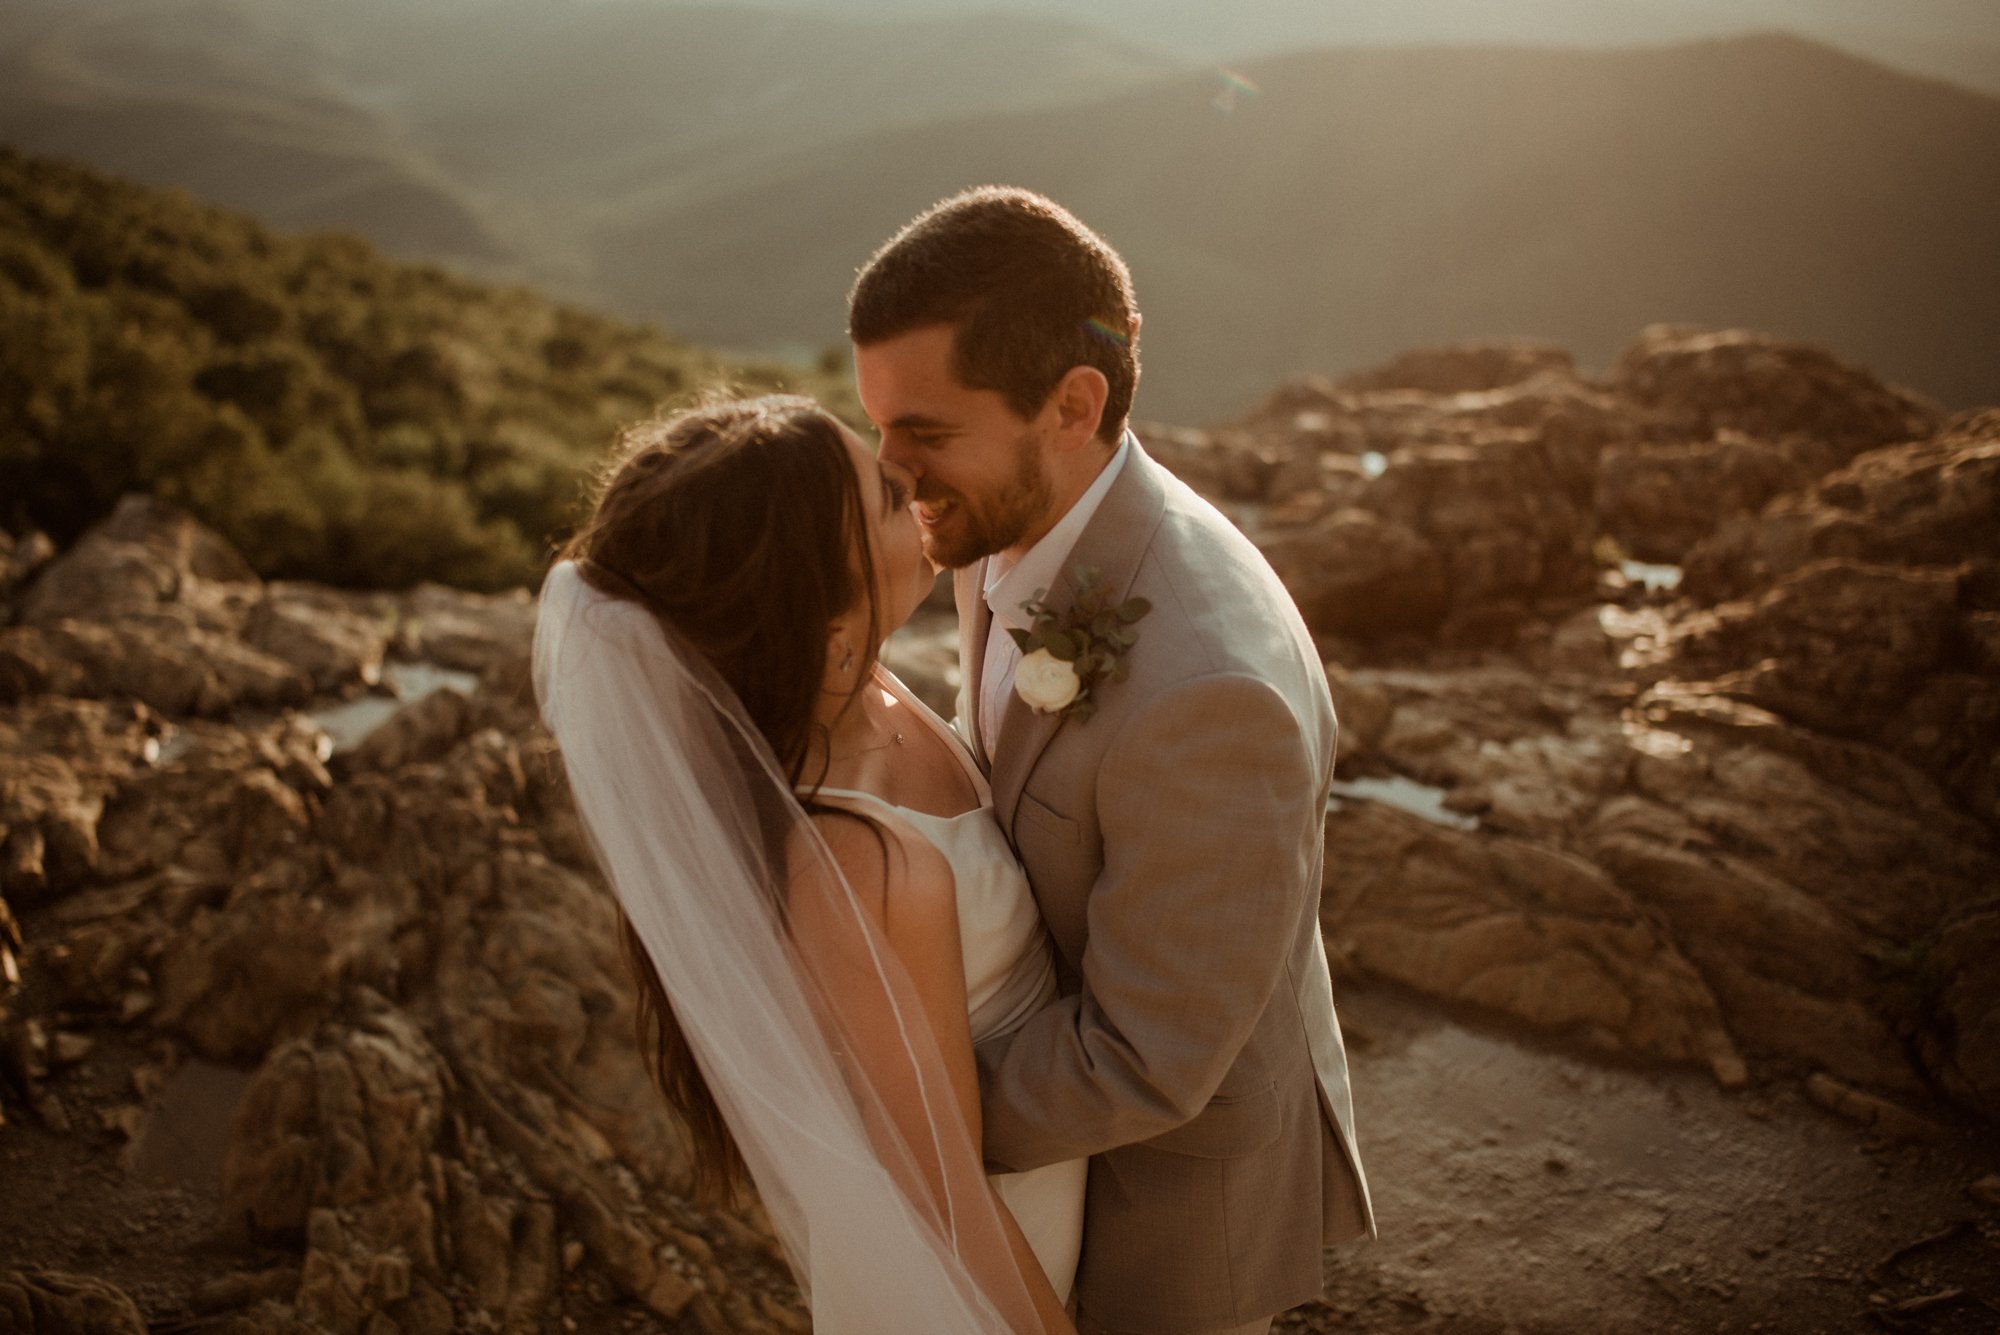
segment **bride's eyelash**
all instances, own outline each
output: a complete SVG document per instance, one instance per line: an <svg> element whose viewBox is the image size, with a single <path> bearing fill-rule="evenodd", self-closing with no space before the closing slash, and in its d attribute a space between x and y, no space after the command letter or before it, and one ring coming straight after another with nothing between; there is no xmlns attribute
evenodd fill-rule
<svg viewBox="0 0 2000 1335"><path fill-rule="evenodd" d="M885 474L884 479L885 488L890 501L891 509L900 509L910 502L910 493L907 485L898 479Z"/></svg>

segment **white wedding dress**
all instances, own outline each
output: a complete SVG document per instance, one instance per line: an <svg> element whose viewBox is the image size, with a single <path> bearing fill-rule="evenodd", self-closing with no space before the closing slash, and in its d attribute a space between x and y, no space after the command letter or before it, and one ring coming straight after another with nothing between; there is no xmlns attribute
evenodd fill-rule
<svg viewBox="0 0 2000 1335"><path fill-rule="evenodd" d="M943 739L964 768L979 795L980 806L956 816L943 817L893 804L869 792L822 787L818 797L892 812L943 853L954 873L972 1038L975 1043L1014 1030L1057 995L1052 949L1025 875L995 818L989 786L957 734L883 667L876 677ZM1080 1250L1087 1160L1079 1159L991 1178L997 1191L1015 1217L1060 1298L1068 1301Z"/></svg>

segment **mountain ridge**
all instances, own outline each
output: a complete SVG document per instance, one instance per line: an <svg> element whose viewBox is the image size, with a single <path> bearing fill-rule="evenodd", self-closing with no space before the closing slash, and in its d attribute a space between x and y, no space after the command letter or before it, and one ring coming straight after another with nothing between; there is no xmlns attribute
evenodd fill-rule
<svg viewBox="0 0 2000 1335"><path fill-rule="evenodd" d="M727 184L775 145L823 143L856 132L933 120L955 109L1054 105L1142 81L1179 65L1071 22L1002 16L891 25L726 5L672 6L622 3L556 11L519 2L414 8L381 0L94 0L80 7L26 0L0 16L0 138L24 150L68 157L158 185L179 185L285 226L355 228L402 256L444 259L488 277L534 282L580 300L598 298L578 240L633 199L688 198L710 180Z"/></svg>
<svg viewBox="0 0 2000 1335"><path fill-rule="evenodd" d="M625 308L674 310L677 327L706 342L819 344L837 339L846 275L904 218L951 191L980 181L1009 180L1061 198L1127 254L1148 316L1142 411L1173 420L1217 420L1289 374L1345 371L1411 346L1515 335L1547 338L1600 365L1640 326L1662 320L1757 328L1833 347L1948 402L1990 401L2000 389L2000 261L1987 243L2000 229L2000 101L1887 69L1783 34L1617 53L1417 48L1293 54L1243 67L1263 91L1223 114L1199 75L1167 80L1055 117L1033 113L968 119L859 141L794 163L796 174L608 234L600 269L638 272ZM756 273L756 279L704 287L714 274Z"/></svg>

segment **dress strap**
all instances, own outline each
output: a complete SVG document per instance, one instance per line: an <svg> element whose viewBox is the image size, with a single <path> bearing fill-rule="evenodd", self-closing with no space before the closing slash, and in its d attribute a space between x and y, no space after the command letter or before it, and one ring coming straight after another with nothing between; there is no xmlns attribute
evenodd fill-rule
<svg viewBox="0 0 2000 1335"><path fill-rule="evenodd" d="M989 782L963 737L926 705L885 665L878 662L874 671L888 688L945 746L958 762L972 784L975 793L982 805L991 805L992 795Z"/></svg>
<svg viewBox="0 0 2000 1335"><path fill-rule="evenodd" d="M809 796L814 800L828 798L845 801L859 800L894 811L902 810L878 795L862 790L856 790L833 787L820 787L809 794L802 792L798 794L802 799Z"/></svg>

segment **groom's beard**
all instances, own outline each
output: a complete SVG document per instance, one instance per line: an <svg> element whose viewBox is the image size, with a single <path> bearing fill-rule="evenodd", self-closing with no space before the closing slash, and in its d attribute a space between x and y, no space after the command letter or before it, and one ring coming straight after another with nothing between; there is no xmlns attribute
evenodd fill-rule
<svg viewBox="0 0 2000 1335"><path fill-rule="evenodd" d="M975 500L964 493L923 480L918 485L914 496L921 510L940 503L947 507L934 523L926 522L921 527L924 552L937 565L954 570L1013 546L1046 515L1053 501L1053 488L1036 439L1030 431L1015 441L1016 463L1014 472L993 494Z"/></svg>

